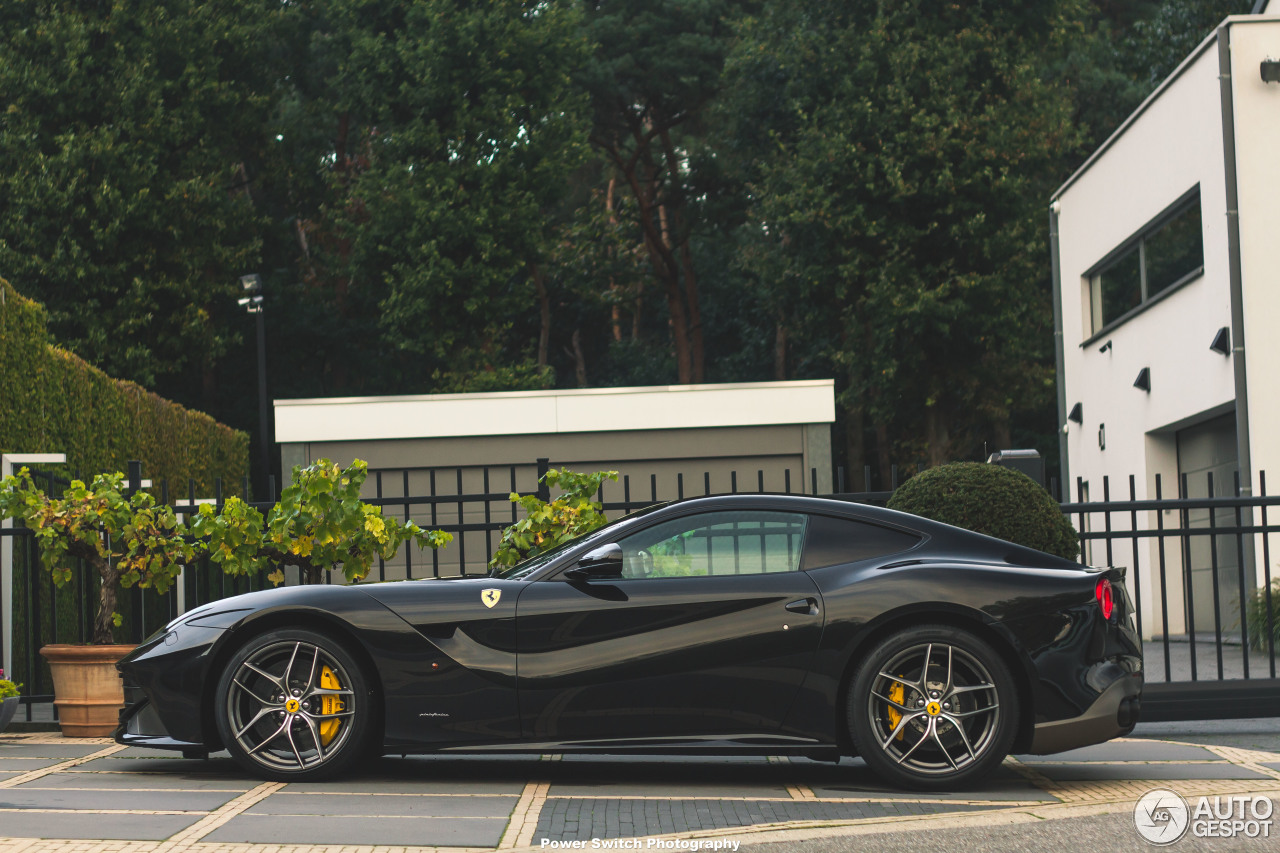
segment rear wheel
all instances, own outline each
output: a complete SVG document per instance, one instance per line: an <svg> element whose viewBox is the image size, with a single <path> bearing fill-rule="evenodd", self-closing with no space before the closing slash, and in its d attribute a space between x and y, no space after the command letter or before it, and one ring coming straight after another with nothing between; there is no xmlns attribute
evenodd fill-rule
<svg viewBox="0 0 1280 853"><path fill-rule="evenodd" d="M374 705L372 692L355 659L332 636L305 629L277 630L252 638L233 655L222 675L216 693L216 716L219 733L234 760L252 773L280 782L324 778L337 774L361 758L370 732Z"/></svg>
<svg viewBox="0 0 1280 853"><path fill-rule="evenodd" d="M1006 664L989 644L970 632L950 626L929 625L896 633L873 648L856 673L847 701L847 720L858 754L887 781L906 787L937 790L954 788L986 776L1002 762L1012 744L1019 715L1015 684Z"/></svg>

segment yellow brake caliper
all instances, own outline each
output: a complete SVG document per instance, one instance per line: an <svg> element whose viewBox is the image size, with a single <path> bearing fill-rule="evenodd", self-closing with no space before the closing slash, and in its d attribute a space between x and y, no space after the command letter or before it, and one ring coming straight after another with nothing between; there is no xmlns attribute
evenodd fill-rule
<svg viewBox="0 0 1280 853"><path fill-rule="evenodd" d="M335 719L324 719L319 726L319 733L322 744L326 746L332 741L339 731L341 720ZM345 707L340 697L335 695L324 695L321 700L321 714L326 715L341 712ZM342 686L330 668L324 665L321 672L320 687L327 689L340 690Z"/></svg>
<svg viewBox="0 0 1280 853"><path fill-rule="evenodd" d="M888 692L888 698L899 705L903 704L905 693L903 685L897 682L893 682ZM902 715L897 709L890 705L887 710L891 729L896 729L898 725ZM903 739L903 732L898 732L896 739L900 741Z"/></svg>

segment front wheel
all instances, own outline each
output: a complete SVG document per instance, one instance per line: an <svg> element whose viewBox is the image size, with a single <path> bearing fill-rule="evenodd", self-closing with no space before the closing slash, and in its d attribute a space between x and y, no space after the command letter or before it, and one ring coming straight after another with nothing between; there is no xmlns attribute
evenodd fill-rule
<svg viewBox="0 0 1280 853"><path fill-rule="evenodd" d="M330 636L306 629L284 629L253 637L232 656L220 679L216 693L216 717L219 734L234 760L250 772L274 781L300 781L331 777L349 767L361 757L372 723L373 695L357 661Z"/></svg>
<svg viewBox="0 0 1280 853"><path fill-rule="evenodd" d="M847 699L847 720L858 754L886 780L904 787L935 790L952 789L988 775L1004 760L1015 736L1019 712L1015 684L1006 664L989 644L968 631L946 625L928 625L896 633L875 646L857 670Z"/></svg>

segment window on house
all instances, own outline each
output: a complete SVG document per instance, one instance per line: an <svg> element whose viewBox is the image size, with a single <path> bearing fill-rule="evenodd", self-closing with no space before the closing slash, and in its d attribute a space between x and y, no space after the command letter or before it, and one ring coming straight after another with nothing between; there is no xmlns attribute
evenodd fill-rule
<svg viewBox="0 0 1280 853"><path fill-rule="evenodd" d="M1124 315L1167 290L1203 273L1203 240L1199 188L1196 187L1108 257L1090 276L1092 317L1092 330L1095 334Z"/></svg>

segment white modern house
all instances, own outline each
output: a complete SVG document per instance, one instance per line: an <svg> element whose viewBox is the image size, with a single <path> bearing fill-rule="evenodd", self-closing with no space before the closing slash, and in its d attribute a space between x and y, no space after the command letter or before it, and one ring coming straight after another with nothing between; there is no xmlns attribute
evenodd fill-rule
<svg viewBox="0 0 1280 853"><path fill-rule="evenodd" d="M1102 500L1105 477L1112 499L1128 499L1131 474L1138 499L1155 498L1158 476L1163 497L1176 497L1184 474L1190 496L1205 496L1212 473L1215 494L1247 494L1258 493L1260 471L1269 473L1268 494L1280 492L1280 332L1280 60L1280 14L1267 14L1265 0L1250 15L1229 17L1195 50L1053 196L1050 209L1062 468L1070 499ZM1212 624L1212 586L1195 546L1189 554L1197 627ZM1183 584L1169 584L1170 634L1185 630ZM1143 589L1155 591L1160 580L1153 570L1156 542L1147 540L1140 561ZM1246 570L1253 582L1261 582L1246 547ZM1168 556L1170 567L1182 570L1176 547ZM1144 605L1150 611L1158 597L1150 594ZM1166 512L1165 527L1179 523ZM1146 618L1147 634L1158 620Z"/></svg>

